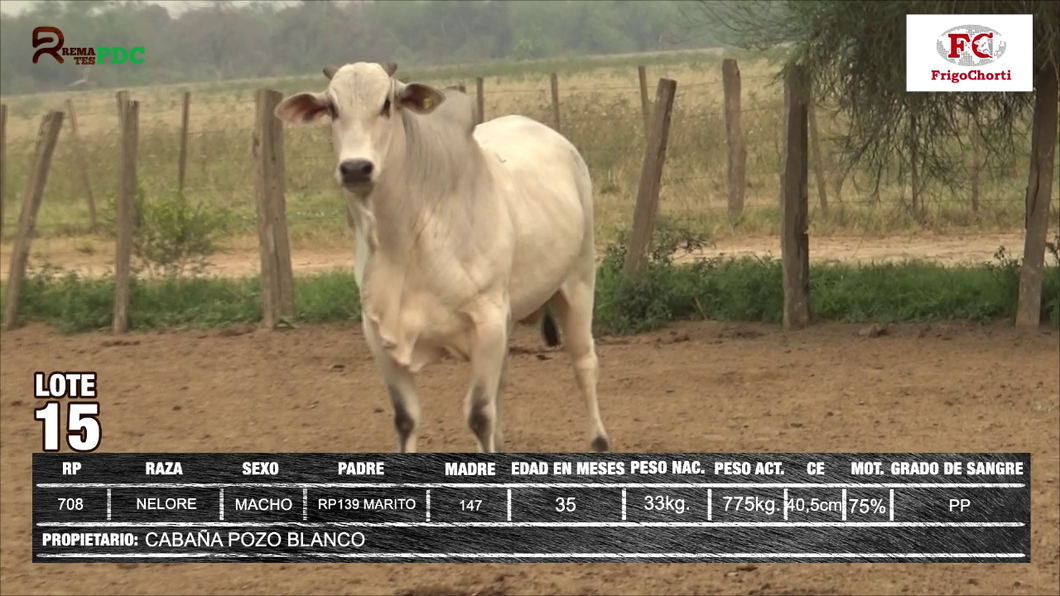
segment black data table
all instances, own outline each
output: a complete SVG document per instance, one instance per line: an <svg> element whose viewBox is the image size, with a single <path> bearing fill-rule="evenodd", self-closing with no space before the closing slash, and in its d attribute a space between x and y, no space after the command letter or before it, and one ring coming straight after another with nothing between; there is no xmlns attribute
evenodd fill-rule
<svg viewBox="0 0 1060 596"><path fill-rule="evenodd" d="M411 454L215 454L199 453L109 454L33 454L33 562L111 562L472 561L873 562L1030 562L1030 454Z"/></svg>

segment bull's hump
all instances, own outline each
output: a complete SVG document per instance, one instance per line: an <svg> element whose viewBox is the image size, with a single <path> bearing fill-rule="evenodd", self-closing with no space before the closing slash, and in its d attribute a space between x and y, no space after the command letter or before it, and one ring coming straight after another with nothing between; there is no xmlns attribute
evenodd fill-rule
<svg viewBox="0 0 1060 596"><path fill-rule="evenodd" d="M499 156L499 162L515 162L524 160L537 161L543 156L567 155L571 151L576 151L574 147L564 136L547 126L531 119L517 115L511 115L498 118L480 125L475 130L475 140L486 154Z"/></svg>
<svg viewBox="0 0 1060 596"><path fill-rule="evenodd" d="M549 127L528 117L516 114L512 114L498 117L480 124L475 129L475 138L481 140L489 140L500 137L504 137L511 133L526 132L542 132L547 131L556 132Z"/></svg>

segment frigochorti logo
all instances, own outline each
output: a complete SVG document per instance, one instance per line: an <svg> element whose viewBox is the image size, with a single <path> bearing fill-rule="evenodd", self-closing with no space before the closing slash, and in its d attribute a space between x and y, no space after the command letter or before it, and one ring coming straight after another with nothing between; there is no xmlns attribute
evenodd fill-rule
<svg viewBox="0 0 1060 596"><path fill-rule="evenodd" d="M958 66L981 67L992 63L998 60L1004 55L1007 44L998 31L991 28L979 25L964 25L949 29L941 34L936 43L938 52L941 57L951 63Z"/></svg>
<svg viewBox="0 0 1060 596"><path fill-rule="evenodd" d="M905 35L906 63L906 90L910 92L967 92L986 93L1033 92L1033 78L1034 18L1032 14L948 14L907 14ZM951 8L960 7L959 2Z"/></svg>
<svg viewBox="0 0 1060 596"><path fill-rule="evenodd" d="M59 64L65 64L65 57L72 57L75 64L81 65L112 64L122 64L126 63L143 64L144 47L104 46L66 47L64 34L59 28L52 26L40 26L34 28L32 34L32 46L37 49L34 54L32 60L34 64L38 63L41 57L48 55L52 56Z"/></svg>
<svg viewBox="0 0 1060 596"><path fill-rule="evenodd" d="M940 57L956 66L973 68L968 71L932 70L932 80L948 81L955 84L967 81L1011 81L1011 69L994 72L985 72L979 69L996 62L1004 55L1008 44L997 29L980 25L970 24L950 28L939 35L936 41L936 49Z"/></svg>

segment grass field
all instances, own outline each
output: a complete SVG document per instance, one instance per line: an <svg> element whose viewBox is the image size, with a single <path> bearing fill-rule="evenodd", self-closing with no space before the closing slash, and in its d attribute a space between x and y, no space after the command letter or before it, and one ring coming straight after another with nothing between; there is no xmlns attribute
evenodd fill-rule
<svg viewBox="0 0 1060 596"><path fill-rule="evenodd" d="M777 67L762 57L738 55L742 72L743 124L748 144L746 212L739 221L729 221L726 210L726 149L720 65L725 54L719 51L523 64L500 63L422 71L400 68L405 77L440 84L465 83L473 94L475 76L484 76L486 118L517 112L551 123L549 72L560 73L561 128L586 155L596 186L598 236L607 243L629 226L645 147L636 65L648 64L649 95L653 97L658 77L674 78L678 83L660 212L711 238L775 234L778 217L779 170L781 157L782 89L776 79ZM265 86L286 92L323 89L325 78L316 72L306 77L131 89L131 97L140 102L140 149L138 175L146 201L165 197L176 189L181 93L190 89L192 96L185 195L224 222L224 245L254 246L253 165L250 151L255 89ZM85 235L88 221L87 192L81 176L79 152L87 167L89 183L103 219L107 218L116 190L118 171L118 124L113 90L7 97L2 100L9 106L5 232L10 242L40 120L48 109L65 110L65 100L72 99L78 122L81 151L76 147L68 118L63 128L38 221L40 239L78 237L89 251L93 240ZM967 193L955 193L928 185L925 191L926 219L917 222L908 209L908 185L895 178L874 201L858 176L842 179L826 141L842 124L822 105L819 116L831 213L824 218L817 207L816 179L810 175L811 234L856 233L884 234L914 231L1021 231L1027 159L1018 159L1003 171L981 172L980 211L972 214ZM290 233L294 247L349 246L344 204L331 176L333 158L327 126L287 130L285 156ZM1055 201L1050 217L1058 218ZM36 249L47 252L47 242Z"/></svg>
<svg viewBox="0 0 1060 596"><path fill-rule="evenodd" d="M445 85L463 83L474 94L475 76L484 76L486 118L517 112L551 123L550 71L559 73L562 129L586 155L596 187L596 223L602 261L630 227L645 142L636 66L647 63L651 97L659 76L677 80L678 86L660 206L661 246L678 249L718 242L759 241L755 249L728 252L761 257L762 238L776 245L783 98L776 65L764 57L718 52L688 52L525 64L498 63L422 71L399 69L406 79ZM916 219L909 208L908 184L895 175L874 199L863 175L841 176L828 141L843 125L825 105L818 108L830 211L826 218L819 209L815 175L810 175L810 237L838 239L824 259L849 263L816 267L814 275L816 310L822 318L845 321L891 321L1012 317L1019 265L1007 258L1021 253L1029 137L1016 140L1024 151L1003 168L980 172L980 210L972 213L969 189L945 190L928 180L924 191L925 217ZM206 285L136 282L133 326L208 325L256 320L260 315L256 296L257 248L251 144L255 88L268 87L287 93L324 88L324 76L314 73L303 77L132 89L131 97L141 102L138 180L141 188L141 227L157 235L152 250L210 257L220 275L244 279L202 281ZM41 115L72 101L78 119L80 152L67 119L64 124L37 225L24 309L26 317L51 321L68 330L88 330L108 326L113 283L106 271L115 252L109 226L118 176L118 121L113 90L3 98L9 107L4 254L8 255ZM359 316L351 273L339 269L353 261L344 200L332 179L333 158L327 126L286 129L285 148L288 220L296 273L299 278L299 321L350 320ZM602 262L599 321L605 331L638 331L679 317L771 321L779 320L779 264L758 258L679 269L659 259L662 267L647 285L628 286L613 278ZM723 57L737 57L741 67L743 124L748 143L746 207L743 217L731 222L727 212L725 121L720 70ZM182 92L193 94L184 205L175 199ZM1050 256L1042 308L1045 321L1060 325L1060 277ZM99 212L101 231L88 233L87 193L80 168L83 160ZM892 265L850 264L869 236L880 244L866 253L885 255ZM1049 239L1056 235L1060 183L1054 183ZM95 281L53 274L55 267L102 279ZM988 257L1003 245L1008 255L1000 260ZM974 266L952 269L961 260L977 262Z"/></svg>

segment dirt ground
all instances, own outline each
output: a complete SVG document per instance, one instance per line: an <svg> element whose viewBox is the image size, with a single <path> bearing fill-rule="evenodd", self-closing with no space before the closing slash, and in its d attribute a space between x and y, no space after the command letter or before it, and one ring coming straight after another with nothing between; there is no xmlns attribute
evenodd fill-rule
<svg viewBox="0 0 1060 596"><path fill-rule="evenodd" d="M974 262L978 263L991 261L996 250L1002 246L1015 255L1023 254L1023 234L1002 234L940 235L873 237L869 236L844 236L810 237L811 261L831 260L847 262L892 261L916 258L932 260L947 265ZM31 265L41 265L41 258L46 258L53 264L91 276L99 275L113 268L114 250L111 244L93 242L91 254L85 250L86 242L66 239L36 239L32 246ZM706 256L727 255L771 255L778 259L780 255L779 237L744 237L718 240L716 244L697 253L681 256L679 260ZM312 249L292 249L292 266L295 272L308 273L324 271L338 267L353 268L352 242L350 248ZM256 275L261 268L256 246L233 248L212 257L211 274L229 277ZM10 242L0 246L0 279L7 278L12 248Z"/></svg>
<svg viewBox="0 0 1060 596"><path fill-rule="evenodd" d="M194 332L133 333L119 342L105 333L67 336L38 325L3 333L0 345L0 497L0 575L4 594L675 594L1057 594L1060 587L1060 458L1060 333L1050 329L1018 331L1009 326L901 325L876 338L861 336L858 327L828 324L795 333L765 326L694 323L632 338L601 338L601 409L617 452L981 452L1004 451L1032 453L1032 563L1026 564L491 564L31 564L30 454L40 449L40 426L33 420L32 373L36 370L97 370L104 452L390 452L395 444L384 392L357 327L323 326L271 333L247 328ZM584 417L565 354L543 349L534 330L523 328L515 339L505 426L509 451L568 452L585 450ZM422 451L473 451L473 442L460 413L468 365L447 360L424 371L420 383L424 406Z"/></svg>

